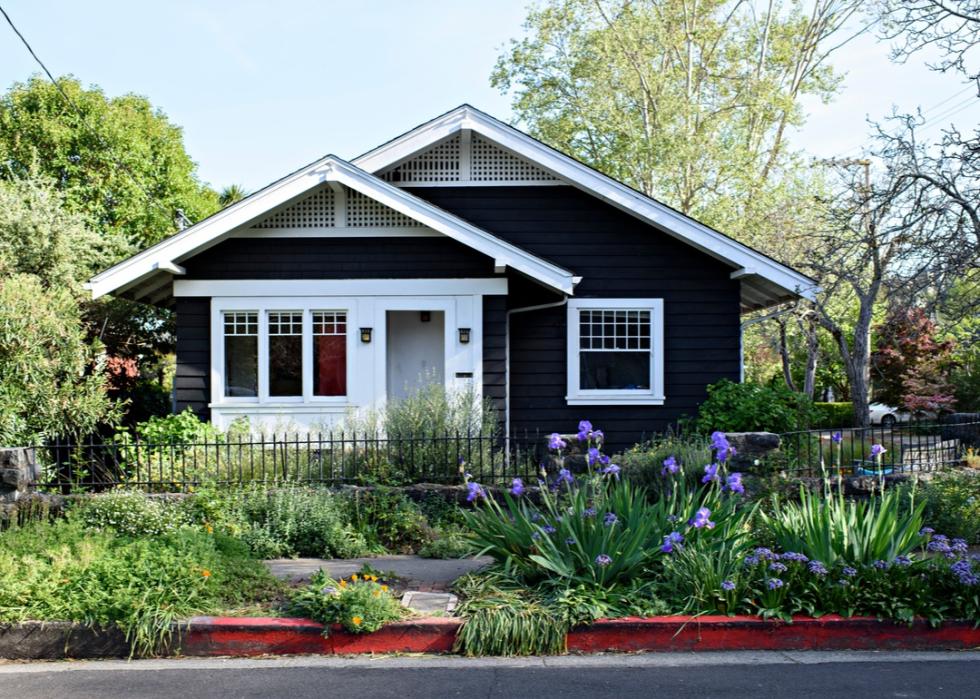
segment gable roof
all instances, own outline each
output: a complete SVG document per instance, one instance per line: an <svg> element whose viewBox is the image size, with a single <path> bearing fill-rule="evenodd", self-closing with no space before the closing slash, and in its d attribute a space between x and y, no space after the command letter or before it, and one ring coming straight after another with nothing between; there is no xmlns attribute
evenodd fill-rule
<svg viewBox="0 0 980 699"><path fill-rule="evenodd" d="M409 131L355 158L352 163L367 171L377 173L406 162L414 155L462 130L474 131L512 154L524 158L564 181L585 191L732 266L732 278L741 280L743 311L771 306L798 297L813 300L819 289L814 280L799 272L594 169L469 105L464 104Z"/></svg>
<svg viewBox="0 0 980 699"><path fill-rule="evenodd" d="M130 292L131 296L153 302L156 297L167 298L172 276L185 273L179 263L228 237L232 232L260 219L269 212L326 183L346 186L424 225L492 258L496 267L511 267L550 287L567 294L572 294L576 280L571 272L525 251L460 218L333 155L327 155L190 227L136 254L90 279L86 285L95 299L107 294Z"/></svg>

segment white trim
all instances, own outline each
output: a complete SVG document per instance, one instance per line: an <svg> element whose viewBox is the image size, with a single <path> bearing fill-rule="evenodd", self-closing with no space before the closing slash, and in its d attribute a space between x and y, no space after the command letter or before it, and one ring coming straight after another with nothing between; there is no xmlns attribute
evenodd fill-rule
<svg viewBox="0 0 980 699"><path fill-rule="evenodd" d="M515 186L527 186L540 187L569 185L567 182L557 179L549 180L503 180L439 181L401 181L390 183L398 187L424 188L443 187L451 186L456 187L492 187Z"/></svg>
<svg viewBox="0 0 980 699"><path fill-rule="evenodd" d="M663 405L665 401L664 382L665 333L664 328L664 299L652 299L580 298L568 300L566 315L567 377L567 387L566 404L571 405ZM586 390L580 388L580 336L579 311L590 309L604 310L619 309L639 309L651 311L650 388L633 390Z"/></svg>
<svg viewBox="0 0 980 699"><path fill-rule="evenodd" d="M236 203L199 223L135 255L90 279L86 286L92 291L93 299L115 292L159 269L164 269L225 238L236 229L244 227L270 211L297 198L325 182L344 185L424 225L492 258L504 260L508 266L564 293L571 294L574 289L571 272L527 252L473 225L334 156L330 155Z"/></svg>
<svg viewBox="0 0 980 699"><path fill-rule="evenodd" d="M319 280L174 280L174 297L308 297L357 296L408 296L507 295L509 281L505 278L462 279L367 279Z"/></svg>
<svg viewBox="0 0 980 699"><path fill-rule="evenodd" d="M793 294L812 300L819 290L814 281L802 274L634 190L468 105L463 105L352 160L355 165L370 172L380 172L462 129L473 130L514 155L527 159L565 181L596 196L614 206L660 228L704 252L740 269L744 268Z"/></svg>
<svg viewBox="0 0 980 699"><path fill-rule="evenodd" d="M423 227L401 226L397 227L335 227L313 228L248 228L235 231L228 237L237 238L335 238L412 237L445 237L442 233Z"/></svg>

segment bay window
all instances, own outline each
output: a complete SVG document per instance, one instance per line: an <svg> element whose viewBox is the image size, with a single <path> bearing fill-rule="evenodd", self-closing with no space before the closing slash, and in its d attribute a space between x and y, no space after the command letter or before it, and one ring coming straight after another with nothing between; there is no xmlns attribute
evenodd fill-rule
<svg viewBox="0 0 980 699"><path fill-rule="evenodd" d="M568 346L567 400L569 404L663 404L664 398L663 300L659 299L574 299L569 301L567 318Z"/></svg>

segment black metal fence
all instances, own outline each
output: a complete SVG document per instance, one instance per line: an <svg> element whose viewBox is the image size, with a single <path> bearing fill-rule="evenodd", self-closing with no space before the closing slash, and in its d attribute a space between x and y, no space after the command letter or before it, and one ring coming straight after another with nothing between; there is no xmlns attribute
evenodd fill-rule
<svg viewBox="0 0 980 699"><path fill-rule="evenodd" d="M288 482L330 485L376 483L399 485L422 482L461 483L464 471L480 482L497 483L517 477L531 478L538 472L543 453L538 437L525 434L506 439L496 435L474 434L427 434L413 435L341 434L284 434L267 436L225 435L211 441L147 443L124 436L107 439L93 438L81 441L56 441L34 448L43 474L36 486L61 492L82 489L100 490L120 485L152 491L181 491L200 484L235 485Z"/></svg>
<svg viewBox="0 0 980 699"><path fill-rule="evenodd" d="M825 474L868 475L874 476L933 471L961 464L969 450L980 451L980 421L964 422L909 422L886 426L877 425L864 428L825 429L785 433L781 435L780 464L786 471L799 475L817 476ZM885 450L877 459L872 452L874 445L881 445Z"/></svg>

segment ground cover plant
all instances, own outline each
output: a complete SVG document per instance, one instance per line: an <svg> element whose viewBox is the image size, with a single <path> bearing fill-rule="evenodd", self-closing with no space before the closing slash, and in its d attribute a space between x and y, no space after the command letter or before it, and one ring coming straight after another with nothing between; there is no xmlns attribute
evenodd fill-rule
<svg viewBox="0 0 980 699"><path fill-rule="evenodd" d="M36 521L4 531L0 551L0 621L46 620L75 621L101 625L116 624L124 631L134 654L145 655L165 650L172 640L173 623L201 614L226 613L274 596L277 584L239 541L203 527L182 526L159 528L159 513L150 514L147 526L137 526L135 516L115 520L104 507L95 505L89 513L55 521Z"/></svg>
<svg viewBox="0 0 980 699"><path fill-rule="evenodd" d="M924 502L881 487L866 503L847 501L827 478L823 495L802 491L798 502L774 498L765 509L744 499L743 475L726 468L734 451L723 433L712 433L709 464L679 460L673 453L662 458L660 476L664 482L649 490L623 480L623 470L601 451L602 433L583 420L572 445L557 433L550 438L559 465L556 473L541 472L536 501L528 497L532 486L516 479L500 496L467 477L469 499L475 507L465 516L472 544L497 562L490 571L462 579L456 586L463 599L459 612L467 619L458 639L458 650L468 654L525 654L562 651L567 630L602 617L669 613L696 616L709 613L747 614L791 620L793 614L867 615L902 621L923 617L936 625L945 619L980 620L980 560L969 554L965 539L948 537L921 526ZM586 470L575 474L565 467L565 453L571 445L585 455ZM884 448L876 444L871 451L880 469Z"/></svg>

